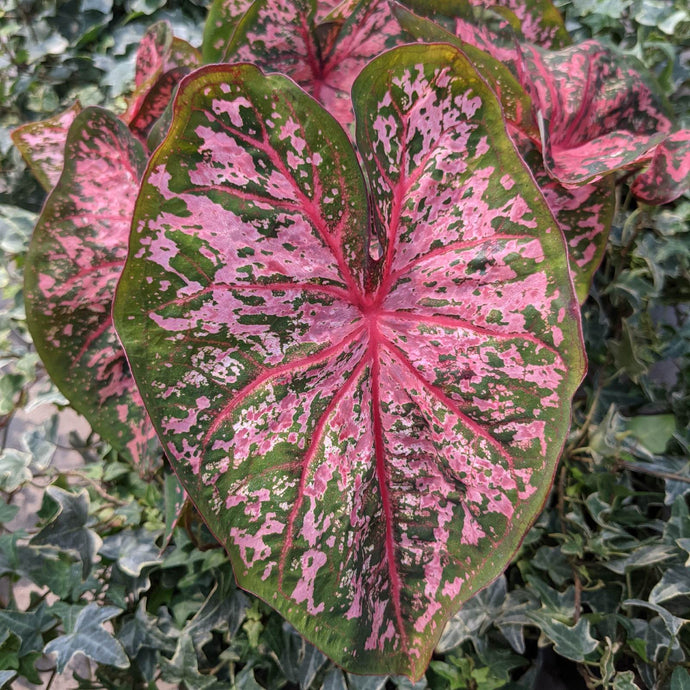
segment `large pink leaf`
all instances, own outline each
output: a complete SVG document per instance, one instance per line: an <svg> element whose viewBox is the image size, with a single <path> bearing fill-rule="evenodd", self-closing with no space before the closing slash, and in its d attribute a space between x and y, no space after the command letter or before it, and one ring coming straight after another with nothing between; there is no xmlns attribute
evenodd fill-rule
<svg viewBox="0 0 690 690"><path fill-rule="evenodd" d="M539 191L506 134L501 110L491 90L459 51L447 45L402 47L373 60L353 87L359 149L366 167L367 185L348 137L336 122L290 80L247 65L205 67L182 82L169 135L153 156L136 206L130 252L115 300L115 319L143 398L177 474L212 530L228 550L239 584L266 600L338 663L360 673L403 673L419 678L449 615L504 568L543 504L569 424L570 400L584 369L577 303L569 276L564 241Z"/></svg>
<svg viewBox="0 0 690 690"><path fill-rule="evenodd" d="M344 126L351 125L353 118L350 91L354 80L364 66L376 55L399 42L401 32L387 0L363 0L343 8L350 13L334 25L330 23L327 31L321 32L314 20L311 3L301 0L257 0L239 24L225 53L225 59L250 62L267 71L277 71L292 78L323 105Z"/></svg>
<svg viewBox="0 0 690 690"><path fill-rule="evenodd" d="M669 203L690 190L690 130L684 129L673 133L655 149L649 167L635 178L631 188L634 195L639 199L647 203L656 205Z"/></svg>
<svg viewBox="0 0 690 690"><path fill-rule="evenodd" d="M116 283L125 261L130 222L145 158L141 147L132 137L123 123L106 111L98 108L86 108L74 121L67 137L64 171L45 205L33 234L25 269L27 321L36 347L52 379L75 408L87 418L94 430L131 459L146 467L156 456L155 436L136 389L112 323L111 306Z"/></svg>
<svg viewBox="0 0 690 690"><path fill-rule="evenodd" d="M523 85L531 94L535 109L543 121L542 133L544 162L550 174L566 186L575 186L593 182L618 169L642 163L650 158L654 149L670 132L671 124L651 90L646 86L639 73L625 65L623 58L594 40L556 52L543 51L531 46L523 46Z"/></svg>
<svg viewBox="0 0 690 690"><path fill-rule="evenodd" d="M48 119L23 125L12 131L11 136L15 144L33 173L46 191L52 190L59 178L62 170L64 158L64 148L68 130L74 119L81 110L80 102L76 102L70 108Z"/></svg>

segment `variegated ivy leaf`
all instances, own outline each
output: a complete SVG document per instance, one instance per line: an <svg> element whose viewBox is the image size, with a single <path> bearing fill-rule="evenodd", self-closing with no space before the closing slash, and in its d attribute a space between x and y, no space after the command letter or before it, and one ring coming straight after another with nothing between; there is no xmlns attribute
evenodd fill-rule
<svg viewBox="0 0 690 690"><path fill-rule="evenodd" d="M45 205L34 231L25 266L26 307L28 324L38 352L55 384L100 435L132 460L148 465L155 457L155 435L135 387L123 352L112 324L111 307L115 286L126 257L129 228L140 177L147 162L143 150L121 121L103 109L87 108L76 118L69 131L65 149L65 169Z"/></svg>
<svg viewBox="0 0 690 690"><path fill-rule="evenodd" d="M638 175L631 186L631 190L636 197L645 203L657 205L668 203L676 199L690 189L690 129L674 132L655 149L648 169Z"/></svg>
<svg viewBox="0 0 690 690"><path fill-rule="evenodd" d="M366 167L364 172L342 127L289 79L246 65L205 67L182 82L170 133L152 158L135 210L130 252L115 302L115 320L146 405L180 479L212 531L227 548L239 584L273 605L306 637L343 667L361 673L402 673L419 678L450 614L503 570L543 504L569 424L570 400L584 369L577 302L569 279L564 241L540 193L508 138L497 99L465 57L449 45L399 47L370 62L353 86L358 146Z"/></svg>
<svg viewBox="0 0 690 690"><path fill-rule="evenodd" d="M576 186L597 181L607 174L627 166L638 165L651 158L655 147L668 136L672 127L659 102L636 70L626 66L623 57L593 40L559 51L551 52L525 45L523 49L523 84L532 97L535 109L541 120L543 153L545 165L550 174L566 186Z"/></svg>
<svg viewBox="0 0 690 690"><path fill-rule="evenodd" d="M130 99L127 110L122 116L123 121L129 125L130 129L141 142L145 143L149 132L172 99L174 90L182 77L200 64L201 56L199 52L184 40L173 36L172 29L167 20L156 23L149 28L142 39L137 53L135 75L135 90Z"/></svg>
<svg viewBox="0 0 690 690"><path fill-rule="evenodd" d="M342 12L349 11L348 16L335 24L329 23L327 31L319 31L323 26L316 23L315 15L318 4L305 0L257 0L239 23L223 55L223 60L244 61L250 62L267 71L277 71L292 78L320 103L345 127L354 121L350 93L354 79L364 66L375 56L400 42L401 30L391 11L389 0L364 0L346 5Z"/></svg>
<svg viewBox="0 0 690 690"><path fill-rule="evenodd" d="M27 164L44 189L49 192L56 184L61 174L64 158L64 148L68 129L81 109L79 102L75 102L70 108L48 119L23 125L14 130L11 134L12 140L19 150Z"/></svg>

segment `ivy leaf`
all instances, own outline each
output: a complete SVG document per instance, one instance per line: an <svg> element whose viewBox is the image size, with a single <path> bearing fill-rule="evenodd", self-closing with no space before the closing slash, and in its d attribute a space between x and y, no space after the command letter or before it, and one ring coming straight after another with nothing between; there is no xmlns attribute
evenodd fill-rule
<svg viewBox="0 0 690 690"><path fill-rule="evenodd" d="M50 192L57 183L63 168L65 144L69 128L81 109L78 101L68 109L48 119L23 125L14 130L11 134L13 140L32 172L46 191Z"/></svg>
<svg viewBox="0 0 690 690"><path fill-rule="evenodd" d="M585 617L581 618L575 625L569 626L553 618L546 612L540 611L526 613L539 627L548 639L553 642L555 651L562 656L575 661L584 661L587 654L593 652L598 646L597 640L592 637L590 623Z"/></svg>
<svg viewBox="0 0 690 690"><path fill-rule="evenodd" d="M65 169L58 183L46 202L33 235L25 269L27 322L37 349L52 380L77 410L86 417L94 430L143 470L152 465L158 456L155 436L131 377L125 356L112 325L111 308L115 287L126 256L130 221L145 156L140 145L114 116L101 108L86 108L75 120L67 137Z"/></svg>
<svg viewBox="0 0 690 690"><path fill-rule="evenodd" d="M51 521L45 526L31 539L30 544L34 546L53 546L69 552L75 552L80 557L82 564L82 575L85 579L91 571L102 541L96 532L87 527L89 520L89 498L86 489L82 489L78 494L68 492L56 486L48 486L45 493L58 505L58 511Z"/></svg>
<svg viewBox="0 0 690 690"><path fill-rule="evenodd" d="M98 663L123 668L128 668L130 664L122 645L102 626L104 622L122 613L122 610L111 606L101 606L95 603L90 603L84 607L77 617L73 632L59 637L48 643L44 650L46 654L56 654L56 665L58 673L62 673L66 665L75 654L81 653Z"/></svg>
<svg viewBox="0 0 690 690"><path fill-rule="evenodd" d="M179 478L211 528L228 549L238 583L262 597L339 664L367 673L395 672L420 677L447 618L468 598L500 574L542 505L568 428L570 399L584 371L577 302L572 291L563 239L540 193L508 138L497 99L462 54L448 45L402 47L373 60L352 88L364 173L343 129L290 80L247 65L203 67L181 83L170 133L152 159L135 212L130 254L114 305L116 323L143 397ZM370 182L370 206L363 174Z"/></svg>
<svg viewBox="0 0 690 690"><path fill-rule="evenodd" d="M178 684L183 683L187 690L203 690L215 684L215 677L199 673L197 655L191 637L183 631L178 641L175 653L170 661L161 657L161 676L164 681Z"/></svg>
<svg viewBox="0 0 690 690"><path fill-rule="evenodd" d="M5 448L0 453L0 490L10 493L15 491L25 483L32 480L33 475L30 469L32 458L31 454L11 448Z"/></svg>
<svg viewBox="0 0 690 690"><path fill-rule="evenodd" d="M673 671L671 678L671 685L670 690L690 690L690 675L685 668L678 666Z"/></svg>
<svg viewBox="0 0 690 690"><path fill-rule="evenodd" d="M141 575L143 568L162 563L160 548L154 543L158 533L153 534L147 530L141 529L134 531L128 531L124 530L108 537L104 541L99 553L109 559L116 561L119 568L126 574L135 578Z"/></svg>
<svg viewBox="0 0 690 690"><path fill-rule="evenodd" d="M0 670L0 687L5 687L5 685L17 675L17 672L13 670Z"/></svg>
<svg viewBox="0 0 690 690"><path fill-rule="evenodd" d="M671 637L675 639L683 626L690 621L673 615L665 608L653 602L647 602L637 599L628 599L623 602L623 606L637 606L651 610L658 614Z"/></svg>
<svg viewBox="0 0 690 690"><path fill-rule="evenodd" d="M679 596L686 596L690 595L690 579L688 576L688 568L683 565L677 565L664 571L660 581L656 584L650 593L649 600L651 603L658 604L669 600Z"/></svg>
<svg viewBox="0 0 690 690"><path fill-rule="evenodd" d="M448 623L441 637L436 649L441 654L458 646L467 639L473 639L482 635L487 627L493 624L498 617L506 597L507 591L507 585L505 577L501 576L493 583L466 602L459 611Z"/></svg>
<svg viewBox="0 0 690 690"><path fill-rule="evenodd" d="M20 638L21 645L18 651L20 657L33 652L42 652L44 647L43 640L43 634L55 626L57 622L53 616L46 610L46 606L43 602L36 610L23 612L22 611L0 610L0 625L5 627Z"/></svg>

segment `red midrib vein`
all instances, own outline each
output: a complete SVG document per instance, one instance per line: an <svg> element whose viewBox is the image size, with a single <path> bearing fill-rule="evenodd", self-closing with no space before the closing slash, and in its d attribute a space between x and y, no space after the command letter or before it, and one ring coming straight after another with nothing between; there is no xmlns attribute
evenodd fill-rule
<svg viewBox="0 0 690 690"><path fill-rule="evenodd" d="M382 340L376 322L372 320L369 330L369 354L372 370L372 411L374 431L374 440L376 464L376 474L384 513L385 527L385 553L390 579L390 587L396 625L400 638L402 652L407 653L409 646L401 606L401 597L402 583L396 560L396 548L393 527L395 523L388 484L390 479L386 467L383 424L381 416L379 348Z"/></svg>

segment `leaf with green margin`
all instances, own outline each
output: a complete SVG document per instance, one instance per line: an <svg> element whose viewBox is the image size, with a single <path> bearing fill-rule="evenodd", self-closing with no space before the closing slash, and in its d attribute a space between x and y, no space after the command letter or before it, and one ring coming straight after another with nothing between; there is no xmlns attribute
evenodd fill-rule
<svg viewBox="0 0 690 690"><path fill-rule="evenodd" d="M121 614L122 610L112 606L102 606L96 603L88 603L78 615L72 632L57 638L48 643L44 649L45 654L56 654L56 665L58 673L62 673L68 663L75 654L81 653L97 663L109 665L118 668L128 668L130 664L122 645L103 627L103 623Z"/></svg>
<svg viewBox="0 0 690 690"><path fill-rule="evenodd" d="M502 106L507 120L513 124L522 132L533 137L538 137L538 129L532 114L532 103L530 97L505 64L473 45L462 40L439 24L424 16L419 16L399 3L395 3L393 11L401 26L414 40L428 42L447 42L459 48L471 61L493 88ZM431 12L431 8L423 4L422 9Z"/></svg>
<svg viewBox="0 0 690 690"><path fill-rule="evenodd" d="M0 524L7 523L13 520L16 516L19 511L19 506L9 504L0 496Z"/></svg>
<svg viewBox="0 0 690 690"><path fill-rule="evenodd" d="M201 54L187 42L173 35L171 25L166 21L159 21L149 28L142 39L137 53L135 75L135 91L129 99L127 111L120 117L129 127L132 132L142 143L146 143L149 132L172 99L174 91L181 78L201 63Z"/></svg>
<svg viewBox="0 0 690 690"><path fill-rule="evenodd" d="M371 187L371 209L355 152L339 124L288 79L246 65L205 67L182 81L170 132L150 163L135 212L130 252L114 305L115 320L144 400L178 475L212 531L228 549L238 583L266 600L340 665L366 673L388 671L420 677L446 620L462 602L500 574L543 504L569 424L570 399L584 372L578 308L568 273L565 246L541 194L509 141L496 97L464 57L449 45L401 47L374 60L354 83L353 96L358 119L358 143ZM376 232L381 250L372 258L367 244Z"/></svg>
<svg viewBox="0 0 690 690"><path fill-rule="evenodd" d="M555 50L570 45L572 41L567 31L562 17L551 0L469 0L470 4L477 7L503 7L511 11L519 22L521 37L528 42L551 50Z"/></svg>
<svg viewBox="0 0 690 690"><path fill-rule="evenodd" d="M523 46L521 78L523 85L530 94L540 119L542 146L545 166L551 176L567 186L590 184L615 171L633 165L641 165L652 157L655 147L669 135L671 124L660 101L642 79L640 73L628 66L623 56L595 41L585 42L559 51L551 52L527 45Z"/></svg>
<svg viewBox="0 0 690 690"><path fill-rule="evenodd" d="M226 62L230 56L226 48L231 43L236 26L255 0L213 0L209 8L204 28L201 50L203 64Z"/></svg>
<svg viewBox="0 0 690 690"><path fill-rule="evenodd" d="M83 489L77 493L68 492L56 486L50 486L46 488L46 495L57 504L58 509L52 520L30 539L30 544L34 546L53 546L66 551L74 552L79 555L82 563L82 575L85 579L91 571L102 541L96 532L88 527L89 519L89 497L87 491Z"/></svg>
<svg viewBox="0 0 690 690"><path fill-rule="evenodd" d="M596 183L571 190L550 177L545 168L540 148L533 140L538 138L538 130L532 115L531 99L507 67L487 53L461 40L431 20L417 15L398 4L394 11L403 29L419 40L449 42L463 51L495 90L510 124L509 131L521 155L532 171L565 236L568 247L570 266L579 300L583 303L587 297L593 276L602 260L606 247L606 242L615 211L614 178L607 178Z"/></svg>
<svg viewBox="0 0 690 690"><path fill-rule="evenodd" d="M72 123L81 110L81 104L77 101L68 109L48 119L23 125L12 131L11 136L15 145L19 150L30 169L46 191L50 192L58 181L63 167L64 157L64 149L68 131Z"/></svg>
<svg viewBox="0 0 690 690"><path fill-rule="evenodd" d="M614 176L607 176L596 182L569 189L547 173L540 148L522 131L512 127L509 131L521 155L532 171L539 186L564 235L566 241L571 272L580 303L586 300L595 273L603 259L616 208L615 181Z"/></svg>
<svg viewBox="0 0 690 690"><path fill-rule="evenodd" d="M58 183L46 202L33 235L25 266L25 283L27 322L38 352L52 380L77 411L84 415L94 430L144 471L156 464L158 451L154 433L130 374L126 359L112 324L111 306L117 281L126 257L129 228L139 183L146 161L142 147L115 116L100 108L86 108L75 120L67 137L65 169Z"/></svg>

